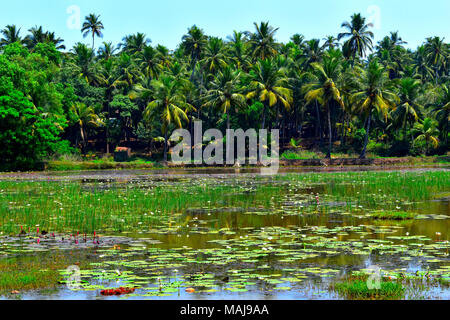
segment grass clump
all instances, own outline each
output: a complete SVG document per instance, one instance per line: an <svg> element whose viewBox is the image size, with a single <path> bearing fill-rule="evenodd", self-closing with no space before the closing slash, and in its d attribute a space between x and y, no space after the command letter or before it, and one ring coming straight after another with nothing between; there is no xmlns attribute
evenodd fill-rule
<svg viewBox="0 0 450 320"><path fill-rule="evenodd" d="M410 220L415 218L416 217L416 213L411 212L399 211L376 211L370 214L371 218L381 220Z"/></svg>
<svg viewBox="0 0 450 320"><path fill-rule="evenodd" d="M399 300L404 298L405 294L405 289L401 283L397 282L393 282L384 280L380 280L381 282L380 289L368 289L367 282L368 276L363 276L361 277L351 277L342 282L336 283L331 286L332 290L343 296L347 299L356 300Z"/></svg>
<svg viewBox="0 0 450 320"><path fill-rule="evenodd" d="M6 295L14 291L20 292L32 290L51 289L56 288L59 284L61 279L60 270L65 269L71 265L76 264L83 268L87 268L87 262L79 256L75 255L65 255L61 253L47 253L43 255L29 255L4 259L0 259L0 295Z"/></svg>

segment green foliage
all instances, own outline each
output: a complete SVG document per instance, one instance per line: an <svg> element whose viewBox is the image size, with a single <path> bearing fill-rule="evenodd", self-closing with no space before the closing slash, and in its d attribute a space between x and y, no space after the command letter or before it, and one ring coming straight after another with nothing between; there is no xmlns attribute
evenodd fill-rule
<svg viewBox="0 0 450 320"><path fill-rule="evenodd" d="M399 300L403 298L405 293L405 289L401 283L382 280L380 286L382 287L379 289L369 289L367 285L367 277L362 277L362 279L351 279L347 281L339 283L334 284L331 288L348 299L357 300Z"/></svg>
<svg viewBox="0 0 450 320"><path fill-rule="evenodd" d="M343 31L336 36L328 34L323 45L320 39L306 39L297 33L287 45L276 41L277 28L267 22L255 23L252 31L235 31L228 41L207 35L204 30L196 26L189 28L179 47L173 53L161 45L152 46L146 35L140 32L125 36L120 44L104 43L97 52L95 48L96 37L102 37L104 28L100 15L91 14L86 17L82 27L83 37L92 37L92 46L78 42L66 53L62 39L38 26L31 28L23 39L19 27L8 25L1 32L0 46L3 67L0 76L6 79L2 85L4 133L7 145L27 135L26 149L6 148L4 169L29 169L56 151L59 156L66 143L60 146L59 141L69 141L72 147L84 151L103 152L115 145L132 142L138 148L153 148L156 154L169 151L166 143L152 143L156 137L164 139L176 127L191 128L193 119L203 120L203 129L218 128L224 131L227 127L244 129L279 128L285 141L300 137L309 146L325 150L324 141L328 142L327 156L331 156L332 149L347 154L359 152L364 159L367 151L378 156L396 156L444 154L448 151L449 135L448 45L442 38L430 37L416 50L408 50L398 32L393 32L375 45L371 26L361 14L352 15L351 20L342 24ZM84 106L90 116L80 122L72 106ZM11 133L12 128L33 130L32 122L39 131ZM94 117L103 125L92 125ZM27 155L16 154L12 150L19 150Z"/></svg>
<svg viewBox="0 0 450 320"><path fill-rule="evenodd" d="M37 167L42 159L56 150L60 140L59 136L66 125L66 120L60 108L62 97L51 83L44 83L43 88L39 85L41 80L46 77L46 70L42 70L41 56L33 54L26 57L27 61L22 62L28 67L24 69L20 64L22 56L16 61L16 55L10 57L12 61L8 60L6 56L0 56L0 128L0 148L1 170L33 169ZM43 99L48 103L43 105ZM12 45L17 48L16 44Z"/></svg>

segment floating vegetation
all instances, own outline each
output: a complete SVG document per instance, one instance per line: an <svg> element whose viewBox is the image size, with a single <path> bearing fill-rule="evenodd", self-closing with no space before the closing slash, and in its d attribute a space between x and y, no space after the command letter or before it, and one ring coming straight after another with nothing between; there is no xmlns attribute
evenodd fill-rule
<svg viewBox="0 0 450 320"><path fill-rule="evenodd" d="M418 215L412 212L398 211L376 211L372 213L371 212L370 216L372 219L389 220L408 220L413 219Z"/></svg>
<svg viewBox="0 0 450 320"><path fill-rule="evenodd" d="M448 199L436 200L435 194L443 194L450 189L449 171L415 171L411 172L305 173L263 177L255 175L211 176L206 175L109 177L100 180L84 178L80 180L62 176L54 180L0 180L0 259L27 259L55 253L69 257L80 256L80 283L69 291L64 285L71 283L70 263L52 269L52 276L62 294L112 299L217 297L237 295L248 298L274 296L287 299L305 298L406 299L439 297L450 298L449 240ZM384 268L384 291L374 296L367 293L361 278L351 282L340 281L351 271L363 270L369 262ZM402 291L395 285L400 273L406 276L400 283ZM414 280L416 270L424 283ZM10 288L10 293L21 286L13 284ZM115 295L121 287L124 293ZM30 293L29 298L40 294Z"/></svg>
<svg viewBox="0 0 450 320"><path fill-rule="evenodd" d="M344 281L336 283L331 285L331 289L343 296L347 299L358 300L399 300L404 298L405 293L405 289L402 284L398 282L394 282L387 280L382 280L379 284L379 288L375 289L369 288L367 283L368 277L352 277Z"/></svg>

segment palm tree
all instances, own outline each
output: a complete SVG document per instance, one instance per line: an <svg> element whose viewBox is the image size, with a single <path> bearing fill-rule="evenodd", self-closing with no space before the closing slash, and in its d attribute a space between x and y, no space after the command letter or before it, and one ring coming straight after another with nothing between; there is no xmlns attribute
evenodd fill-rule
<svg viewBox="0 0 450 320"><path fill-rule="evenodd" d="M157 45L156 48L157 53L160 63L162 67L168 67L170 66L172 62L172 58L170 54L170 52L168 48L162 45Z"/></svg>
<svg viewBox="0 0 450 320"><path fill-rule="evenodd" d="M124 37L122 41L123 41L119 46L119 47L123 48L123 50L129 54L133 55L133 54L142 52L151 42L151 40L143 33L138 32L138 33L130 35Z"/></svg>
<svg viewBox="0 0 450 320"><path fill-rule="evenodd" d="M351 102L353 102L356 112L364 116L367 120L366 137L365 135L364 146L360 158L365 159L372 118L374 112L377 111L379 115L381 115L387 118L389 110L394 109L396 103L398 103L399 99L388 87L389 76L382 65L374 58L369 64L366 70L362 73L360 81L360 91L355 93L351 97Z"/></svg>
<svg viewBox="0 0 450 320"><path fill-rule="evenodd" d="M450 90L449 85L443 84L441 88L440 94L437 100L437 102L432 105L432 111L434 112L435 116L439 123L439 127L441 130L441 135L444 139L445 143L449 142L448 141L448 131L450 123Z"/></svg>
<svg viewBox="0 0 450 320"><path fill-rule="evenodd" d="M117 50L117 48L110 42L103 42L103 46L99 48L98 52L98 56L100 59L107 60L111 59L114 55Z"/></svg>
<svg viewBox="0 0 450 320"><path fill-rule="evenodd" d="M103 23L100 20L100 15L91 14L85 17L85 21L82 26L81 32L83 33L83 37L85 38L89 35L92 35L92 49L96 48L95 47L95 36L102 38L103 38L102 30L104 29Z"/></svg>
<svg viewBox="0 0 450 320"><path fill-rule="evenodd" d="M299 58L303 60L302 67L306 70L310 69L312 63L320 62L322 58L324 53L323 49L324 47L320 45L320 40L318 39L311 39L304 44L303 54L301 54Z"/></svg>
<svg viewBox="0 0 450 320"><path fill-rule="evenodd" d="M79 127L81 140L82 140L82 148L84 152L86 146L87 138L87 134L86 127L99 127L103 125L102 121L95 112L94 108L86 106L84 103L77 102L72 105L71 109L72 119L72 123L77 125Z"/></svg>
<svg viewBox="0 0 450 320"><path fill-rule="evenodd" d="M23 42L30 50L34 49L38 43L53 43L56 49L63 50L65 49L65 46L61 44L65 41L64 40L56 37L54 32L44 32L42 26L39 27L35 26L28 30L30 34L26 36Z"/></svg>
<svg viewBox="0 0 450 320"><path fill-rule="evenodd" d="M72 50L74 57L74 64L79 71L79 76L85 79L87 83L92 83L96 81L96 74L94 70L93 64L95 55L93 50L84 44L80 43L76 43Z"/></svg>
<svg viewBox="0 0 450 320"><path fill-rule="evenodd" d="M333 36L328 36L323 39L325 42L323 46L325 48L330 49L334 49L339 47L339 43L337 39Z"/></svg>
<svg viewBox="0 0 450 320"><path fill-rule="evenodd" d="M191 77L191 81L195 80L194 79L196 67L198 62L201 58L206 44L206 37L204 34L203 30L194 25L189 29L187 34L183 36L182 41L182 46L186 54L190 55L191 61L192 73Z"/></svg>
<svg viewBox="0 0 450 320"><path fill-rule="evenodd" d="M227 65L226 60L225 49L224 44L222 40L216 37L211 37L208 42L205 48L205 56L202 62L204 68L208 73L215 74L219 70Z"/></svg>
<svg viewBox="0 0 450 320"><path fill-rule="evenodd" d="M372 50L372 39L374 38L374 34L368 30L373 24L366 24L366 18L362 17L360 13L354 14L351 18L351 22L345 22L340 26L348 30L342 33L339 33L338 38L339 41L344 38L349 38L344 44L344 51L347 51L353 58L353 66L357 55L360 57L365 57L367 50Z"/></svg>
<svg viewBox="0 0 450 320"><path fill-rule="evenodd" d="M428 62L426 47L423 45L418 47L414 55L414 61L413 65L414 69L415 72L420 75L421 79L424 81L428 79L432 79L433 77L433 70L429 65L429 60Z"/></svg>
<svg viewBox="0 0 450 320"><path fill-rule="evenodd" d="M425 53L428 60L430 64L434 66L435 74L435 78L436 84L438 84L439 76L439 70L443 67L448 63L448 59L447 46L444 41L445 40L438 37L434 37L432 38L427 38L427 42L425 45Z"/></svg>
<svg viewBox="0 0 450 320"><path fill-rule="evenodd" d="M61 50L65 50L66 48L66 46L62 44L64 41L62 38L56 37L54 32L47 32L46 35L46 40L44 40L48 43L52 43L54 44L56 49Z"/></svg>
<svg viewBox="0 0 450 320"><path fill-rule="evenodd" d="M231 56L231 59L238 69L241 69L247 71L251 63L249 57L248 51L248 46L246 36L241 32L234 31L232 36L228 36L229 55Z"/></svg>
<svg viewBox="0 0 450 320"><path fill-rule="evenodd" d="M216 75L211 83L210 89L204 97L205 103L203 106L220 108L220 111L227 116L227 129L230 129L230 109L233 107L242 107L245 103L246 100L244 95L239 92L241 91L238 86L240 75L240 71L233 71L229 65Z"/></svg>
<svg viewBox="0 0 450 320"><path fill-rule="evenodd" d="M249 89L250 91L247 95L247 99L252 99L256 97L264 106L262 123L261 125L261 129L265 129L266 116L267 110L272 107L281 102L288 110L293 102L293 92L288 86L288 80L285 75L276 65L272 60L267 59L265 60L261 60L256 63L250 72L249 76L250 84Z"/></svg>
<svg viewBox="0 0 450 320"><path fill-rule="evenodd" d="M193 106L186 102L186 98L180 90L178 82L170 76L162 75L159 80L152 81L152 85L154 92L154 99L148 105L144 112L144 120L149 121L154 120L159 117L162 122L162 129L164 136L164 161L167 161L168 141L168 134L169 126L173 124L179 128L182 128L182 120L188 120L187 112L194 109Z"/></svg>
<svg viewBox="0 0 450 320"><path fill-rule="evenodd" d="M38 26L40 27L35 26L28 30L31 33L25 37L24 42L26 46L30 49L34 48L38 43L44 43L46 38L46 34L43 30L43 26Z"/></svg>
<svg viewBox="0 0 450 320"><path fill-rule="evenodd" d="M22 42L22 40L20 36L20 27L19 29L14 25L7 25L1 32L2 35L3 33L3 38L0 39L0 47L3 47L9 44L11 44L17 42Z"/></svg>
<svg viewBox="0 0 450 320"><path fill-rule="evenodd" d="M397 31L393 32L390 32L390 39L393 46L400 46L404 44L407 44L407 42L402 39L399 35L399 32Z"/></svg>
<svg viewBox="0 0 450 320"><path fill-rule="evenodd" d="M259 26L255 21L254 25L256 29L255 33L246 32L250 40L250 47L252 54L253 58L255 61L259 59L264 60L272 57L276 55L278 51L278 46L274 37L279 28L274 28L268 24L270 22L261 22Z"/></svg>
<svg viewBox="0 0 450 320"><path fill-rule="evenodd" d="M429 152L429 148L430 144L435 148L437 148L439 141L438 137L439 131L436 127L436 123L433 119L429 118L425 118L422 123L416 123L413 129L413 133L417 136L414 141L415 143L419 142L424 141L426 145L426 154L430 153Z"/></svg>
<svg viewBox="0 0 450 320"><path fill-rule="evenodd" d="M403 78L398 81L399 92L398 97L400 98L400 102L398 106L392 111L391 115L393 116L394 122L393 124L402 127L404 131L404 140L406 141L408 123L411 127L420 118L423 107L419 102L418 99L421 82L418 80L410 78Z"/></svg>
<svg viewBox="0 0 450 320"><path fill-rule="evenodd" d="M291 37L291 41L300 49L302 49L304 47L304 43L305 37L303 35L299 34L295 34Z"/></svg>
<svg viewBox="0 0 450 320"><path fill-rule="evenodd" d="M154 79L158 78L159 74L162 69L158 52L154 48L150 46L146 46L143 51L138 54L136 60L144 74L149 78Z"/></svg>
<svg viewBox="0 0 450 320"><path fill-rule="evenodd" d="M334 101L338 103L344 109L344 105L340 91L336 85L336 83L341 72L341 67L339 58L329 54L324 56L322 64L316 62L311 65L314 71L313 76L313 80L310 84L305 85L303 89L306 93L305 97L307 104L314 100L319 102L325 109L328 117L329 139L329 146L327 156L327 158L331 158L332 144L332 134L331 111L331 102Z"/></svg>

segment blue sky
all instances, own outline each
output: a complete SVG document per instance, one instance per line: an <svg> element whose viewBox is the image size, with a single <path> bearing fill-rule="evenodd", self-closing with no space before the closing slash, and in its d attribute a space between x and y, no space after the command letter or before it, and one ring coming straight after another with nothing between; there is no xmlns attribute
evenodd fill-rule
<svg viewBox="0 0 450 320"><path fill-rule="evenodd" d="M83 38L79 30L69 28L67 19L76 17L66 12L70 6L78 6L82 19L89 13L101 14L101 18L105 26L104 37L96 42L107 41L119 43L124 36L138 31L146 33L154 44L162 44L172 49L176 47L189 27L194 24L204 29L207 34L224 38L235 30L253 30L253 22L270 21L271 25L281 28L276 36L279 41L287 42L294 33L304 34L306 38L323 38L327 35L337 35L341 30L340 26L343 21L348 20L353 13L358 12L373 19L376 25L374 31L377 41L392 31L398 31L410 48L416 48L427 37L436 35L450 40L450 1L446 0L329 0L312 1L294 0L227 0L223 1L205 0L130 0L126 1L108 0L17 0L3 3L0 13L0 25L13 24L22 27L22 35L34 25L42 25L45 29L53 31L65 40L68 47L79 41L90 44L92 40Z"/></svg>

